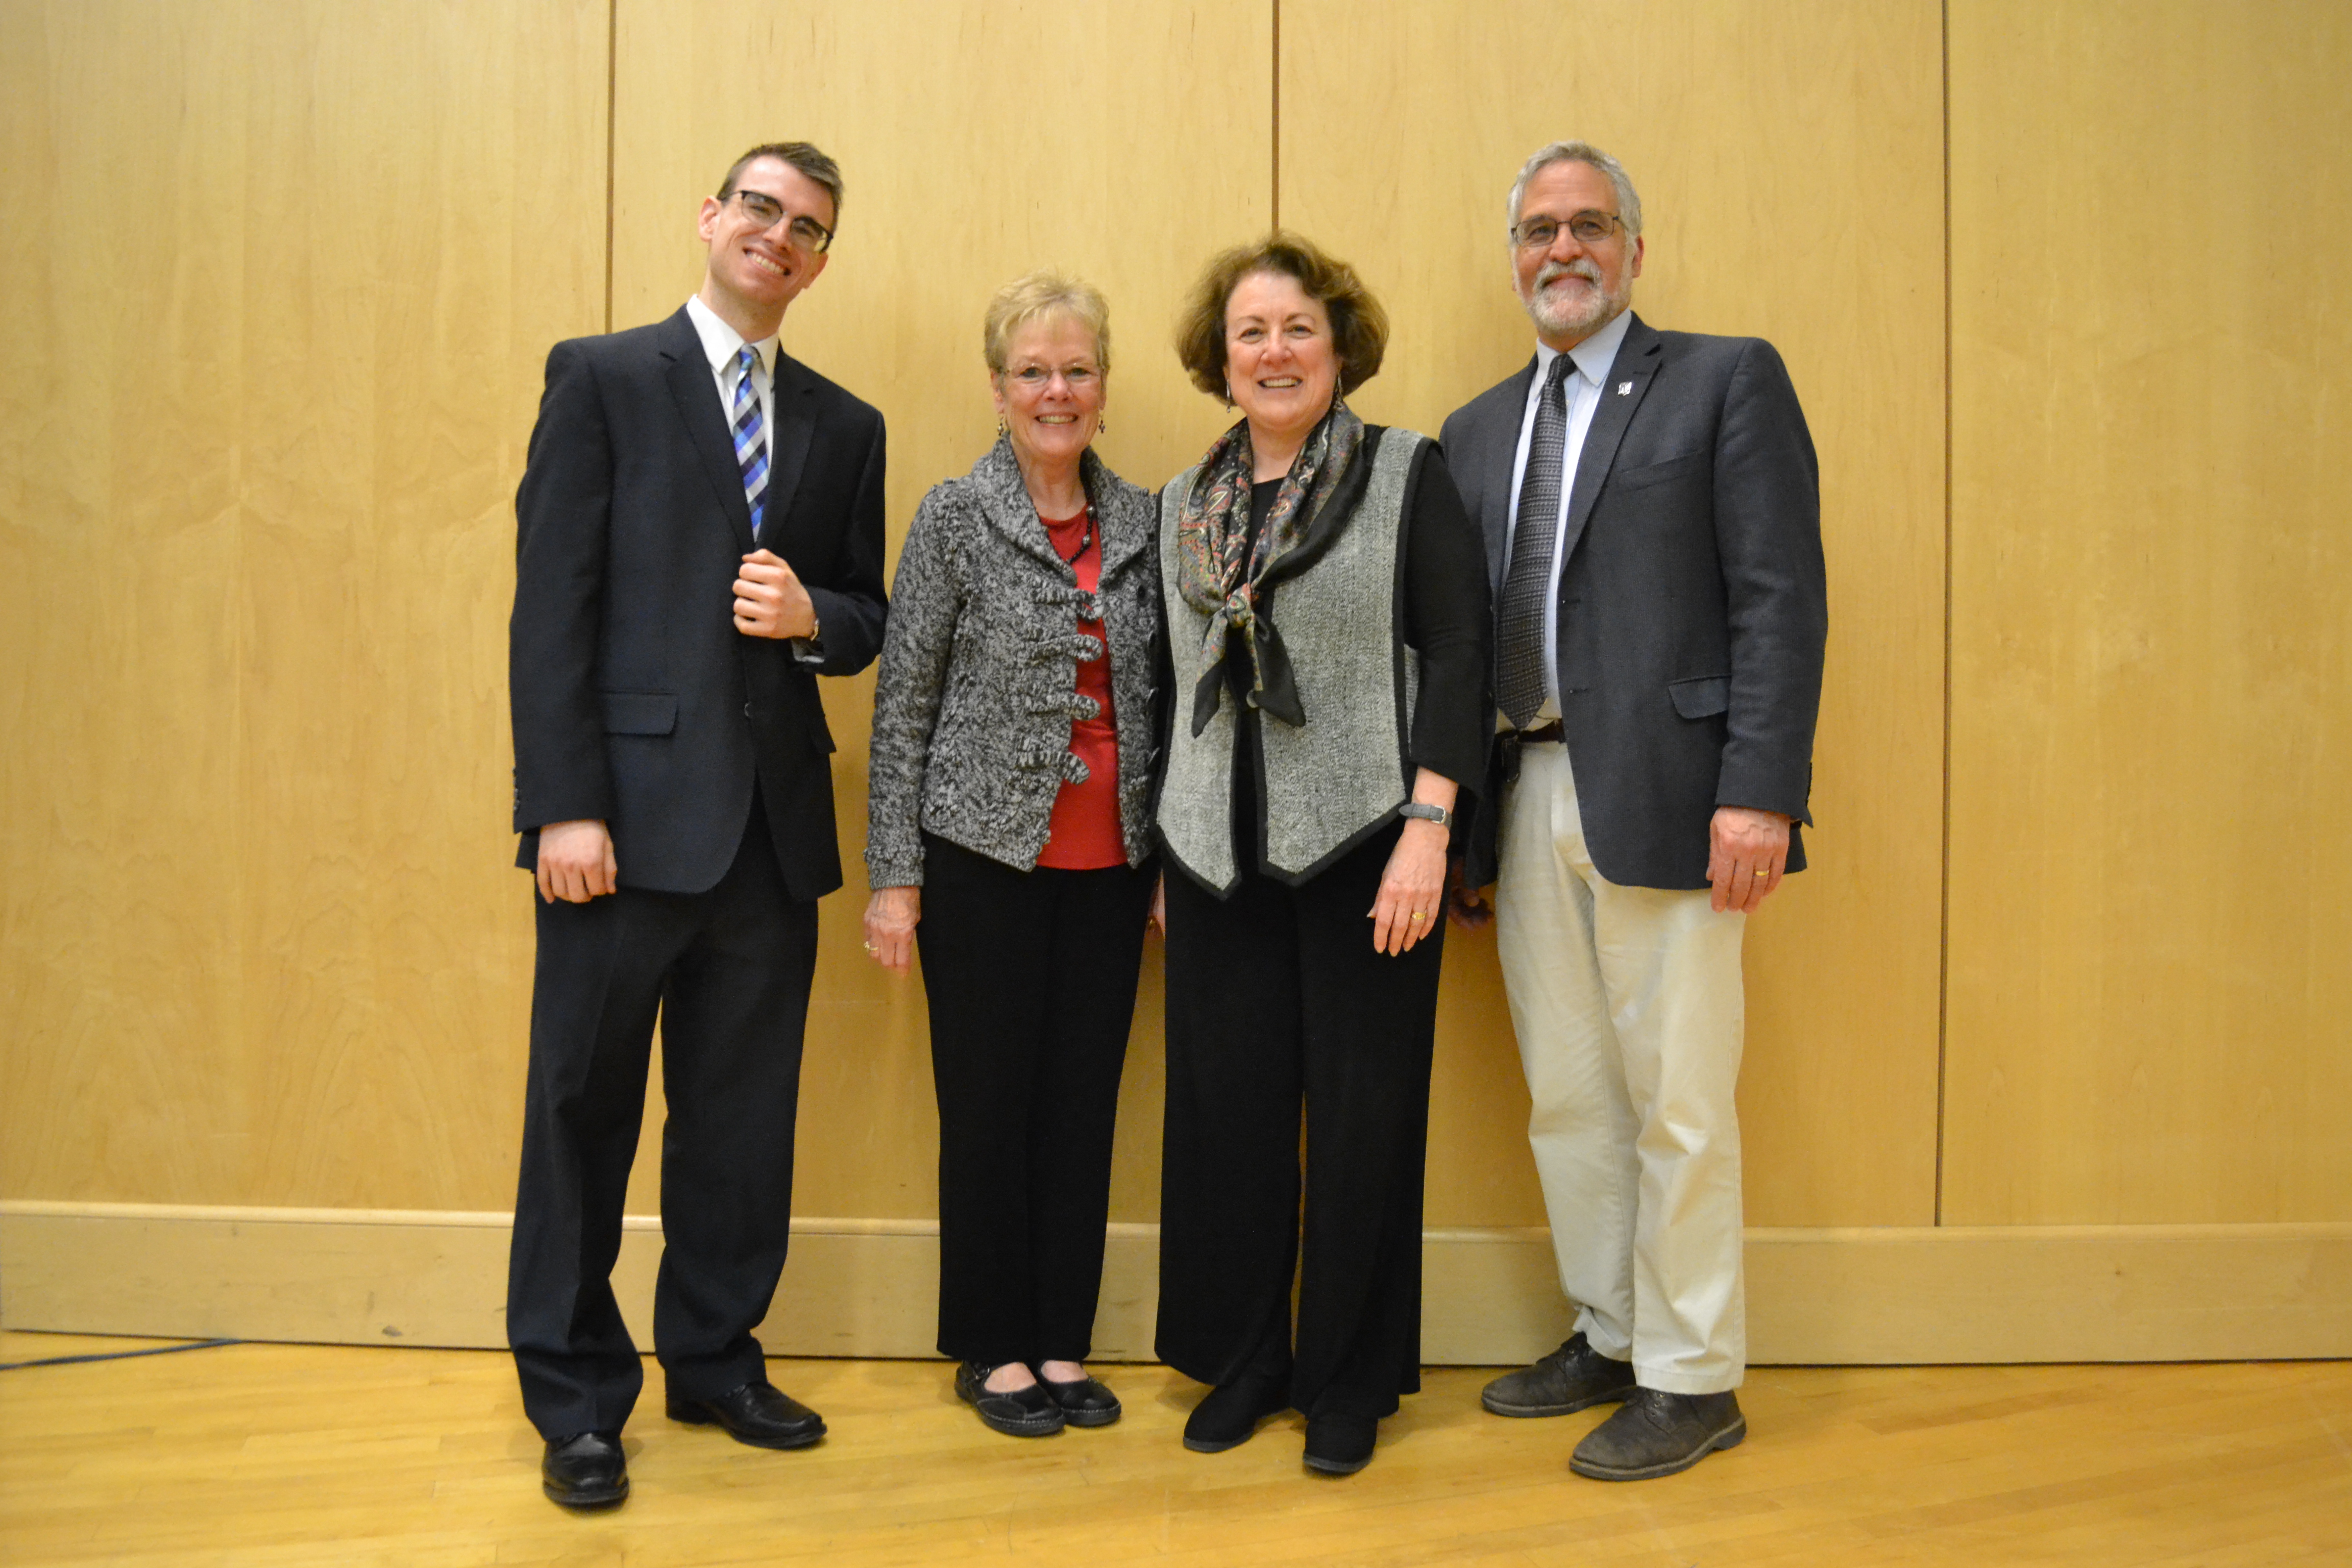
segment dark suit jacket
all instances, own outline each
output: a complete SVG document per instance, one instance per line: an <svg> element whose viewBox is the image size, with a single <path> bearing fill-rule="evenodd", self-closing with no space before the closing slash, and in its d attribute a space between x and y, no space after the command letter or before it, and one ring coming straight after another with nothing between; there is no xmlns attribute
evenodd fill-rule
<svg viewBox="0 0 2352 1568"><path fill-rule="evenodd" d="M1581 821L1597 869L1618 885L1688 889L1706 886L1709 821L1718 805L1772 810L1809 823L1809 790L1827 619L1815 454L1793 387L1776 352L1761 340L1657 331L1634 318L1608 376L1573 479L1561 573L1557 659ZM1534 363L1449 417L1441 440L1463 499L1484 532L1498 610L1517 447ZM1480 886L1495 873L1493 813L1475 834L1468 873ZM1802 868L1802 840L1793 833L1787 868Z"/></svg>
<svg viewBox="0 0 2352 1568"><path fill-rule="evenodd" d="M755 546L727 421L691 318L682 310L658 324L558 343L549 356L543 398L518 496L517 593L510 627L510 695L516 759L514 826L525 834L518 865L536 864L536 828L550 822L601 817L612 831L622 886L696 893L716 885L737 854L756 782L789 892L810 900L840 886L828 754L834 749L814 675L855 673L877 656L884 625L883 539L884 426L878 412L789 357L777 354L770 491L760 542L787 562L806 584L820 620L822 662L798 660L793 643L742 635L732 626L732 589L741 556Z"/></svg>

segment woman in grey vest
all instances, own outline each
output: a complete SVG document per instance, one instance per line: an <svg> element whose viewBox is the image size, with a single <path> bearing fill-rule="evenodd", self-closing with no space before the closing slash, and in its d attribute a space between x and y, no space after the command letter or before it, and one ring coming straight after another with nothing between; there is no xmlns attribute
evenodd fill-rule
<svg viewBox="0 0 2352 1568"><path fill-rule="evenodd" d="M1153 881L1147 811L1158 720L1153 689L1159 621L1153 499L1108 470L1089 447L1103 416L1108 354L1106 305L1092 287L1041 272L1009 284L989 305L983 334L1001 437L968 475L935 485L918 509L897 568L877 680L870 761L866 950L889 969L905 972L919 930L940 1121L940 1352L961 1363L955 1390L993 1430L1024 1437L1117 1420L1120 1404L1086 1368L1102 1270L1114 1118Z"/></svg>
<svg viewBox="0 0 2352 1568"><path fill-rule="evenodd" d="M1280 234L1213 259L1180 322L1179 353L1194 383L1244 416L1160 495L1162 589L1174 679L1157 826L1167 855L1167 1077L1158 1352L1170 1365L1213 1386L1187 1420L1185 1447L1213 1453L1248 1440L1262 1417L1291 1406L1307 1416L1304 1459L1318 1471L1350 1474L1370 1459L1379 1419L1417 1387L1423 1176L1445 869L1458 784L1480 778L1492 719L1486 689L1490 625L1483 547L1433 444L1413 432L1364 425L1343 399L1380 368L1387 320L1351 270L1298 237Z"/></svg>

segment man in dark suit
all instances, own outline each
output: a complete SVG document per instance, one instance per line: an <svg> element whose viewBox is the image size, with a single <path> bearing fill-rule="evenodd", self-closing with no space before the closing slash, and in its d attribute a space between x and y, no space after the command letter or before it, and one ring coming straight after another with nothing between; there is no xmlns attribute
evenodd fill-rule
<svg viewBox="0 0 2352 1568"><path fill-rule="evenodd" d="M1487 1385L1483 1403L1501 1415L1540 1416L1620 1403L1575 1448L1570 1468L1596 1479L1633 1479L1678 1472L1746 1435L1735 1392L1745 1370L1740 1176L1734 1094L1742 1039L1741 937L1746 915L1804 860L1797 824L1806 820L1826 617L1815 456L1793 388L1776 353L1763 341L1656 331L1627 310L1643 256L1640 200L1619 163L1586 143L1563 142L1537 153L1512 188L1510 241L1517 289L1538 329L1537 361L1454 414L1442 434L1450 469L1486 535L1497 612L1498 818L1472 855L1460 903L1475 920L1499 847L1498 948L1533 1107L1529 1127L1564 1289L1580 1309L1574 1335L1556 1352Z"/></svg>
<svg viewBox="0 0 2352 1568"><path fill-rule="evenodd" d="M755 147L700 209L707 269L698 295L662 323L555 345L518 500L518 581L509 648L519 862L536 872L538 942L523 1147L508 1297L508 1327L528 1414L546 1442L542 1483L551 1500L574 1508L619 1503L629 1486L618 1435L642 1385L642 1367L610 1288L658 1010L664 1045L663 1231L653 1329L672 1419L719 1425L745 1443L784 1449L821 1438L822 1418L770 1385L754 1329L767 1312L787 1250L798 1070L816 944L816 899L840 886L825 722L814 676L853 674L875 658L883 629L884 424L877 411L782 353L775 338L786 307L823 273L842 195L838 167L812 145Z"/></svg>

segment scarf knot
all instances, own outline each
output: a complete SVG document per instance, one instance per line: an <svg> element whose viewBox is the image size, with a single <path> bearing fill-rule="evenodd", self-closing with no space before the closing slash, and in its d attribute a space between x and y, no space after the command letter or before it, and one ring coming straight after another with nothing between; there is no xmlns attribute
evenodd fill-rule
<svg viewBox="0 0 2352 1568"><path fill-rule="evenodd" d="M1252 539L1249 519L1254 458L1245 418L1220 437L1205 456L1177 521L1178 587L1184 603L1207 618L1202 651L1205 668L1193 693L1192 733L1202 734L1221 702L1229 648L1236 632L1249 663L1247 698L1251 706L1297 728L1307 722L1290 662L1264 603L1271 574L1309 538L1352 464L1363 441L1363 423L1335 395L1331 407L1316 426L1280 486L1264 525Z"/></svg>

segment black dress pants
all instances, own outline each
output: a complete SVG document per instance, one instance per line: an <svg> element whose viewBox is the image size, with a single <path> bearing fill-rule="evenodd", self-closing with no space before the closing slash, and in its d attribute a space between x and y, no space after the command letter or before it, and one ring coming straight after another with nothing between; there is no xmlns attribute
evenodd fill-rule
<svg viewBox="0 0 2352 1568"><path fill-rule="evenodd" d="M1400 957L1375 952L1369 914L1398 830L1383 831L1297 889L1249 872L1223 901L1177 871L1168 876L1167 1068L1158 1352L1165 1362L1200 1382L1227 1384L1245 1374L1291 1378L1293 1405L1309 1415L1386 1415L1418 1387L1423 1188L1442 926ZM1295 1348L1290 1316L1294 1268L1299 1284ZM1305 1120L1302 1226L1301 1111Z"/></svg>
<svg viewBox="0 0 2352 1568"><path fill-rule="evenodd" d="M927 993L940 1127L940 1278L938 1349L951 1359L989 1364L1087 1358L1104 1259L1114 1124L1155 868L1021 871L928 834L917 945Z"/></svg>
<svg viewBox="0 0 2352 1568"><path fill-rule="evenodd" d="M665 1240L653 1314L656 1351L673 1396L710 1399L763 1375L763 1352L752 1331L767 1313L786 1256L797 1089L816 940L815 904L789 898L756 797L734 864L714 889L692 896L625 889L583 904L537 902L538 938L524 1134L508 1297L508 1329L529 1417L545 1438L621 1427L642 1388L642 1367L608 1281L620 1245L623 1205L641 1122L652 1032L660 1016L666 1102L660 1198Z"/></svg>

